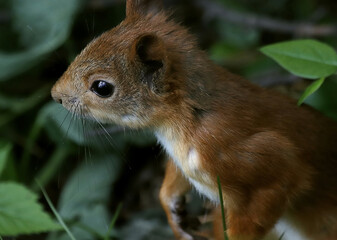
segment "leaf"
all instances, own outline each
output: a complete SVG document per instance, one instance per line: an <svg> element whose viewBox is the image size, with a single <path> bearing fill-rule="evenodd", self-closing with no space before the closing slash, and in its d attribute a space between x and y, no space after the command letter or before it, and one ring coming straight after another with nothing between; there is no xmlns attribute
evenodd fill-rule
<svg viewBox="0 0 337 240"><path fill-rule="evenodd" d="M337 100L336 96L337 88L337 76L333 76L326 81L325 82L317 91L308 97L305 101L305 103L324 113L326 115L336 120L337 122Z"/></svg>
<svg viewBox="0 0 337 240"><path fill-rule="evenodd" d="M80 145L86 145L86 140L84 135L82 122L76 117L71 113L59 104L51 102L44 106L44 108L40 112L40 118L43 119L43 124L48 132L51 139L58 143L63 143L67 139L69 139L76 143ZM89 130L92 126L88 124L86 131L90 131Z"/></svg>
<svg viewBox="0 0 337 240"><path fill-rule="evenodd" d="M280 64L280 65L293 74L302 77L312 79L327 77L331 75L337 71L337 55L334 49L328 45L315 40L298 40L279 43L274 44L266 46L260 49L261 52L270 57Z"/></svg>
<svg viewBox="0 0 337 240"><path fill-rule="evenodd" d="M68 181L63 189L59 202L58 210L59 214L64 220L73 222L72 226L69 227L76 239L95 239L95 235L99 235L104 236L109 231L109 227L111 216L109 216L108 205L112 184L118 177L121 167L121 159L120 159L113 155L97 155L92 158L97 160L93 163L89 162L85 162L78 168L77 168ZM66 234L63 233L59 234L51 234L48 239L53 240L66 239ZM95 230L95 234L89 232L79 226L86 226Z"/></svg>
<svg viewBox="0 0 337 240"><path fill-rule="evenodd" d="M319 79L315 81L306 88L306 89L298 101L297 105L299 106L303 103L305 99L311 95L319 89L323 83L325 79L326 78L322 78L320 79Z"/></svg>
<svg viewBox="0 0 337 240"><path fill-rule="evenodd" d="M92 203L103 202L107 202L109 199L110 188L112 183L117 179L120 167L120 160L116 156L106 155L99 156L97 154L93 159L96 159L95 163L85 162L74 172L64 188L59 201L59 212L61 216L67 219L71 219L79 215L83 209L89 207Z"/></svg>
<svg viewBox="0 0 337 240"><path fill-rule="evenodd" d="M12 149L12 145L10 143L0 142L0 177L6 165L6 161L7 162L10 155L11 149Z"/></svg>
<svg viewBox="0 0 337 240"><path fill-rule="evenodd" d="M37 233L56 230L60 230L60 226L47 214L43 210L41 205L37 202L38 196L33 193L23 186L15 183L8 182L6 183L1 183L0 186L0 235L11 236L15 236L21 234L28 234Z"/></svg>
<svg viewBox="0 0 337 240"><path fill-rule="evenodd" d="M10 3L13 21L13 27L20 37L21 49L23 46L24 51L12 53L0 52L0 81L6 80L15 75L19 74L37 64L42 58L46 54L54 50L62 44L66 39L69 33L72 23L74 15L82 1L78 0L22 0L12 0Z"/></svg>

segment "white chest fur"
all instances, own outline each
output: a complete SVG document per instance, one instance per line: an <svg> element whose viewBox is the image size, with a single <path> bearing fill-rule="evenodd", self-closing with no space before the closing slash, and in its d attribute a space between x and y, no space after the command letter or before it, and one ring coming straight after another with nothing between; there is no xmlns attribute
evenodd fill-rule
<svg viewBox="0 0 337 240"><path fill-rule="evenodd" d="M156 135L158 140L164 148L170 157L172 158L176 165L182 172L189 181L195 188L198 192L210 199L211 201L218 202L219 198L216 185L216 179L211 179L210 175L205 171L202 167L200 156L196 148L194 148L191 144L186 142L178 136L173 134L172 132L167 131L165 132L157 132Z"/></svg>
<svg viewBox="0 0 337 240"><path fill-rule="evenodd" d="M282 240L310 240L311 238L310 239L302 234L299 229L298 229L290 222L289 221L288 217L284 216L276 223L276 224L272 230L262 239L265 240L279 240L281 235L283 234L283 236Z"/></svg>

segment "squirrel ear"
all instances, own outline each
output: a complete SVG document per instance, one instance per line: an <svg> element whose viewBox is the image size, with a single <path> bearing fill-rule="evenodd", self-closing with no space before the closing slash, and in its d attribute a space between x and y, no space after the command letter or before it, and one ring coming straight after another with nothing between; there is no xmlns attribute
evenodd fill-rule
<svg viewBox="0 0 337 240"><path fill-rule="evenodd" d="M147 33L147 34L140 35L135 41L134 45L135 51L135 52L139 58L143 63L148 64L153 61L162 61L165 55L165 49L164 44L160 38L156 35L151 33Z"/></svg>
<svg viewBox="0 0 337 240"><path fill-rule="evenodd" d="M144 71L142 81L148 84L153 90L157 91L159 89L156 83L164 71L161 71L164 66L166 55L166 50L163 42L157 35L149 33L151 34L144 34L138 37L135 41L133 45L133 49L132 54L133 58L140 60L143 66Z"/></svg>
<svg viewBox="0 0 337 240"><path fill-rule="evenodd" d="M162 6L163 6L162 0L126 0L126 16L129 17L136 15L145 15L149 13L156 13L162 10Z"/></svg>

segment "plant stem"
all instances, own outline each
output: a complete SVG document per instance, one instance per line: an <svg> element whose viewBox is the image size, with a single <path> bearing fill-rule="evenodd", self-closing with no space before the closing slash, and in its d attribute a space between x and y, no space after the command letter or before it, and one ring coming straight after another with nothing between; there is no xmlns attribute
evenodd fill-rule
<svg viewBox="0 0 337 240"><path fill-rule="evenodd" d="M45 190L41 184L36 180L37 185L39 186L49 206L53 212L59 222L64 229L67 233L71 240L76 240L76 239L71 232L61 217L58 213L54 206Z"/></svg>
<svg viewBox="0 0 337 240"><path fill-rule="evenodd" d="M224 238L225 240L229 240L226 232L227 229L226 224L225 214L223 198L221 185L219 175L217 178L219 193L220 202L221 208L222 218L224 234Z"/></svg>
<svg viewBox="0 0 337 240"><path fill-rule="evenodd" d="M122 208L122 203L121 203L119 204L118 205L116 211L112 219L108 230L105 236L104 240L108 240L110 239L109 235L110 236L111 231L113 228Z"/></svg>

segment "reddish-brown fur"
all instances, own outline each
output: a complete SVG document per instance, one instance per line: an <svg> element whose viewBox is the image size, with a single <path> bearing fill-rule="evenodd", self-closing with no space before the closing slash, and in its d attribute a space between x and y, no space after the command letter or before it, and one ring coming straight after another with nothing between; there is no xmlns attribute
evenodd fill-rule
<svg viewBox="0 0 337 240"><path fill-rule="evenodd" d="M161 202L177 239L198 239L181 227L180 211L183 206L182 197L191 188L191 183L210 196L217 191L216 178L220 176L226 210L227 232L231 240L253 240L262 238L284 214L290 216L295 225L310 239L321 240L337 239L337 124L314 110L307 106L297 107L295 101L272 91L260 88L237 76L228 72L210 61L204 52L198 49L195 39L186 29L170 20L166 14L157 10L156 1L144 0L127 0L127 17L119 26L105 33L88 45L74 61L66 72L53 88L52 95L57 101L61 101L65 107L79 114L91 117L103 122L113 122L135 128L152 128L173 161L169 162L160 195ZM89 90L93 81L103 79L115 85L116 91L110 98L99 98ZM218 213L215 224L215 239L222 239L220 217Z"/></svg>

